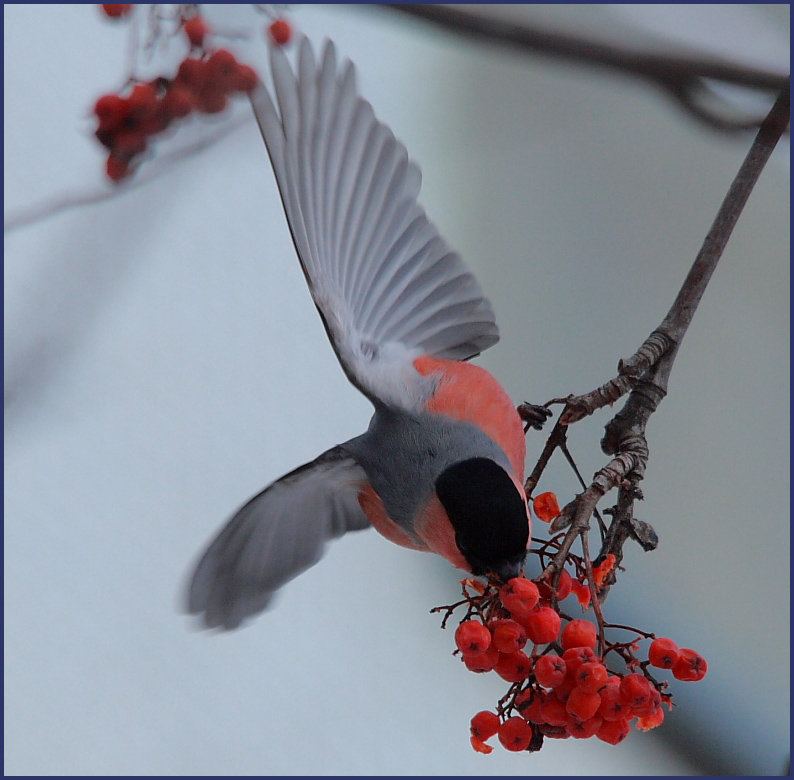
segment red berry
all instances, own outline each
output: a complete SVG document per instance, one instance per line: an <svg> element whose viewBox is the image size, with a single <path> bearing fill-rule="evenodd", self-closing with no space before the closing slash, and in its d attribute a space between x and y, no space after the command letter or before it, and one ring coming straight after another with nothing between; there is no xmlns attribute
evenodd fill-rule
<svg viewBox="0 0 794 780"><path fill-rule="evenodd" d="M501 744L507 749L513 751L520 751L524 750L529 746L533 733L532 728L528 722L522 718L517 716L513 716L500 725L498 732L498 738Z"/></svg>
<svg viewBox="0 0 794 780"><path fill-rule="evenodd" d="M566 664L568 674L573 676L582 664L600 660L593 649L589 647L576 647L567 649L564 653L562 657Z"/></svg>
<svg viewBox="0 0 794 780"><path fill-rule="evenodd" d="M162 100L161 105L166 114L175 118L182 118L188 115L192 111L195 106L195 99L191 91L177 83L173 83L168 89Z"/></svg>
<svg viewBox="0 0 794 780"><path fill-rule="evenodd" d="M216 88L212 88L209 84L200 91L197 97L196 102L197 109L203 113L210 114L214 114L222 112L228 104L228 100L224 92Z"/></svg>
<svg viewBox="0 0 794 780"><path fill-rule="evenodd" d="M172 117L165 109L162 101L159 101L155 112L148 117L140 121L138 125L140 132L146 135L154 135L160 133L168 127Z"/></svg>
<svg viewBox="0 0 794 780"><path fill-rule="evenodd" d="M591 693L577 686L571 692L567 700L566 705L567 711L579 720L584 721L594 716L597 712L601 703L600 697L598 693Z"/></svg>
<svg viewBox="0 0 794 780"><path fill-rule="evenodd" d="M136 84L127 98L127 105L130 117L135 120L147 119L156 113L158 106L157 94L154 88L149 84Z"/></svg>
<svg viewBox="0 0 794 780"><path fill-rule="evenodd" d="M684 681L698 681L704 678L708 670L706 659L692 649L686 648L680 649L678 658L672 668L673 676L677 679Z"/></svg>
<svg viewBox="0 0 794 780"><path fill-rule="evenodd" d="M555 654L542 655L535 663L534 668L535 677L538 683L544 687L553 688L559 685L565 680L566 672L566 665L564 660Z"/></svg>
<svg viewBox="0 0 794 780"><path fill-rule="evenodd" d="M553 688L554 695L563 702L565 702L575 686L575 682L573 674L570 670L567 670L564 680Z"/></svg>
<svg viewBox="0 0 794 780"><path fill-rule="evenodd" d="M526 645L527 639L526 632L523 626L515 621L510 619L502 619L492 622L489 627L492 633L492 643L501 653L512 653L522 649Z"/></svg>
<svg viewBox="0 0 794 780"><path fill-rule="evenodd" d="M559 614L549 607L539 607L523 621L529 638L536 644L546 644L555 641L559 635L561 620Z"/></svg>
<svg viewBox="0 0 794 780"><path fill-rule="evenodd" d="M477 737L481 740L486 740L496 734L500 725L500 720L497 714L489 711L481 711L472 718L470 726L471 735Z"/></svg>
<svg viewBox="0 0 794 780"><path fill-rule="evenodd" d="M651 696L646 703L632 708L631 713L633 716L644 717L651 717L655 715L661 707L661 695L655 687L651 689Z"/></svg>
<svg viewBox="0 0 794 780"><path fill-rule="evenodd" d="M491 644L491 633L485 625L476 620L466 620L461 623L456 630L455 635L455 641L458 648L464 655L477 655L485 652Z"/></svg>
<svg viewBox="0 0 794 780"><path fill-rule="evenodd" d="M277 19L269 25L268 32L271 39L278 45L283 45L289 42L292 32L290 24L284 19Z"/></svg>
<svg viewBox="0 0 794 780"><path fill-rule="evenodd" d="M619 687L622 698L631 708L641 707L649 701L651 697L651 687L649 681L642 674L634 673L626 676L622 679Z"/></svg>
<svg viewBox="0 0 794 780"><path fill-rule="evenodd" d="M585 721L580 721L574 718L568 723L567 728L568 732L572 737L581 739L593 737L600 728L603 722L601 717L596 715Z"/></svg>
<svg viewBox="0 0 794 780"><path fill-rule="evenodd" d="M564 703L554 696L550 696L542 702L540 710L544 723L555 726L564 726L568 723L569 717Z"/></svg>
<svg viewBox="0 0 794 780"><path fill-rule="evenodd" d="M612 721L625 719L631 716L631 708L624 700L620 692L619 684L609 684L600 690L601 703L599 707L598 714L604 721Z"/></svg>
<svg viewBox="0 0 794 780"><path fill-rule="evenodd" d="M539 592L535 583L523 577L516 577L511 579L500 588L499 597L504 607L510 612L512 617L521 620L529 615L539 600Z"/></svg>
<svg viewBox="0 0 794 780"><path fill-rule="evenodd" d="M587 692L598 692L606 683L609 674L601 661L585 662L575 671L575 678L577 687Z"/></svg>
<svg viewBox="0 0 794 780"><path fill-rule="evenodd" d="M107 158L106 165L106 175L114 182L119 182L130 174L129 165L127 161L118 158L111 155Z"/></svg>
<svg viewBox="0 0 794 780"><path fill-rule="evenodd" d="M672 669L679 656L679 649L676 643L667 638L656 638L651 644L649 648L648 656L650 664L658 668L667 669Z"/></svg>
<svg viewBox="0 0 794 780"><path fill-rule="evenodd" d="M639 717L636 723L636 727L640 730L645 731L655 728L660 725L664 720L665 714L663 708L660 707L653 715L643 717Z"/></svg>
<svg viewBox="0 0 794 780"><path fill-rule="evenodd" d="M495 667L495 671L505 680L512 683L517 682L521 682L527 678L532 668L532 664L530 658L522 651L520 650L513 653L500 653L499 659Z"/></svg>
<svg viewBox="0 0 794 780"><path fill-rule="evenodd" d="M221 91L227 91L232 87L237 73L238 63L234 55L229 51L225 49L219 49L214 51L207 61L206 65L207 79L207 84Z"/></svg>
<svg viewBox="0 0 794 780"><path fill-rule="evenodd" d="M595 584L599 587L603 585L611 571L613 570L617 559L615 555L610 552L599 565L593 568L593 579Z"/></svg>
<svg viewBox="0 0 794 780"><path fill-rule="evenodd" d="M597 639L596 628L594 624L584 619L574 619L569 622L562 631L561 638L561 643L564 650L572 648L584 647L595 648L597 643Z"/></svg>
<svg viewBox="0 0 794 780"><path fill-rule="evenodd" d="M250 92L256 87L259 81L258 75L254 69L248 65L242 64L238 66L235 76L235 81L234 85L236 90L240 92Z"/></svg>
<svg viewBox="0 0 794 780"><path fill-rule="evenodd" d="M582 609L586 609L589 605L591 600L591 595L589 587L578 580L574 580L571 585L571 591L576 597Z"/></svg>
<svg viewBox="0 0 794 780"><path fill-rule="evenodd" d="M128 14L132 8L132 4L101 4L101 7L105 15L110 18L120 18Z"/></svg>
<svg viewBox="0 0 794 780"><path fill-rule="evenodd" d="M556 496L553 492L543 492L533 499L533 508L538 518L543 522L549 523L553 520L560 514L560 510Z"/></svg>
<svg viewBox="0 0 794 780"><path fill-rule="evenodd" d="M612 721L604 720L596 733L597 738L609 744L616 745L623 741L627 737L630 732L630 725L628 719L622 719Z"/></svg>
<svg viewBox="0 0 794 780"><path fill-rule="evenodd" d="M488 745L479 738L473 735L470 738L471 745L475 751L487 754L491 753L494 749L489 745Z"/></svg>
<svg viewBox="0 0 794 780"><path fill-rule="evenodd" d="M202 45L205 37L209 32L209 28L205 21L199 16L194 16L186 21L183 28L186 35L191 44L198 47Z"/></svg>
<svg viewBox="0 0 794 780"><path fill-rule="evenodd" d="M557 601L562 601L571 593L572 583L572 577L564 568L560 573L559 581L556 592ZM539 591L542 598L551 599L553 592L552 585L554 577L552 576L546 581L541 581L538 585Z"/></svg>
<svg viewBox="0 0 794 780"><path fill-rule="evenodd" d="M541 713L541 707L546 698L544 694L538 691L534 691L527 689L516 697L516 705L521 715L527 720L534 723L540 723L544 722L544 718Z"/></svg>
<svg viewBox="0 0 794 780"><path fill-rule="evenodd" d="M144 151L146 147L146 141L145 137L142 133L135 130L123 130L116 134L113 141L113 155L123 160L128 160Z"/></svg>
<svg viewBox="0 0 794 780"><path fill-rule="evenodd" d="M187 58L180 63L175 80L175 82L184 86L197 93L206 79L207 72L206 63L201 60L193 58Z"/></svg>
<svg viewBox="0 0 794 780"><path fill-rule="evenodd" d="M477 673L484 673L492 671L495 667L500 657L499 651L491 645L485 652L474 655L462 654L463 661L468 670Z"/></svg>
<svg viewBox="0 0 794 780"><path fill-rule="evenodd" d="M98 130L102 131L106 131L114 129L120 125L126 117L128 112L127 103L122 97L116 94L108 94L100 97L97 101L94 108L94 113L98 120Z"/></svg>

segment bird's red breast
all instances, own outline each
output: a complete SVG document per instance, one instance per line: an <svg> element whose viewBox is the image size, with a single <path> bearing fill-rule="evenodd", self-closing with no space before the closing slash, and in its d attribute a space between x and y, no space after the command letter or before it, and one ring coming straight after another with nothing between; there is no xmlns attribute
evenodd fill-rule
<svg viewBox="0 0 794 780"><path fill-rule="evenodd" d="M487 370L467 362L445 360L424 356L414 360L415 369L422 375L436 374L440 376L439 386L426 405L426 411L470 422L476 425L492 438L505 452L513 468L512 476L522 494L526 449L523 425L514 405L507 393Z"/></svg>
<svg viewBox="0 0 794 780"><path fill-rule="evenodd" d="M512 467L511 477L521 496L526 500L523 485L525 453L525 442L523 425L514 405L504 389L486 370L467 362L445 360L424 356L414 360L414 368L424 376L435 374L439 380L436 391L426 404L425 411L472 423L478 426L503 449ZM390 541L412 549L433 551L447 559L457 568L468 570L469 565L456 546L454 529L438 497L434 494L417 519L414 538L389 517L379 496L371 486L367 484L358 494L359 503L373 526Z"/></svg>

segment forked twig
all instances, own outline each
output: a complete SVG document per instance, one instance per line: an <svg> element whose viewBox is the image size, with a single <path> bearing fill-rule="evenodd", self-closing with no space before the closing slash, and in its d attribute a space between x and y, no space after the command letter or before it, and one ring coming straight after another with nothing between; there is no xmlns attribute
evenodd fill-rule
<svg viewBox="0 0 794 780"><path fill-rule="evenodd" d="M554 531L569 526L565 539L543 574L551 574L561 569L577 537L584 539L590 527L590 519L599 500L611 489L618 488L617 504L608 513L612 515L597 561L612 553L619 564L622 559L622 547L627 538L634 538L646 549L654 549L657 539L652 527L634 518L634 501L642 497L639 488L648 461L648 450L645 434L647 422L667 392L668 381L677 352L713 273L750 194L773 150L789 124L790 97L788 86L780 94L762 125L727 194L696 258L668 314L633 356L619 363L618 376L587 394L569 397L535 468L526 482L527 495L531 495L554 449L566 447L565 427L629 393L626 403L607 425L601 444L602 450L614 458L595 474L591 484L569 504L552 527ZM614 578L614 571L598 592L602 602ZM592 567L585 553L587 577L592 578Z"/></svg>

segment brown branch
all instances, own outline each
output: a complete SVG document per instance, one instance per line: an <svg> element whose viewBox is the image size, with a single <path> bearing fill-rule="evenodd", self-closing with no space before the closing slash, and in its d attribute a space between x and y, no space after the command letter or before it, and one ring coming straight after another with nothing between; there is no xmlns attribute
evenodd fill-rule
<svg viewBox="0 0 794 780"><path fill-rule="evenodd" d="M726 196L698 255L673 305L659 328L679 345L692 319L693 315L744 207L765 165L790 122L790 90L786 84L764 121Z"/></svg>
<svg viewBox="0 0 794 780"><path fill-rule="evenodd" d="M657 329L650 335L633 356L626 360L618 361L618 376L610 380L600 387L586 394L577 397L571 396L566 399L566 406L560 418L561 424L569 425L605 406L614 404L617 400L635 387L640 379L650 367L656 364L672 347L672 340L663 330Z"/></svg>
<svg viewBox="0 0 794 780"><path fill-rule="evenodd" d="M624 46L597 42L590 39L554 31L440 4L385 4L380 6L430 22L447 30L477 40L509 46L522 51L591 66L611 69L649 82L662 89L695 118L720 131L738 131L760 126L761 117L737 119L722 115L707 107L702 98L716 95L707 85L705 79L775 93L785 89L789 81L788 75L740 65L724 59L708 58L695 54L677 56L643 52Z"/></svg>
<svg viewBox="0 0 794 780"><path fill-rule="evenodd" d="M622 561L622 546L628 538L634 538L647 550L656 547L656 535L652 528L634 517L634 501L643 498L638 486L644 475L649 454L645 434L647 422L666 394L669 378L678 349L750 194L773 150L789 124L790 96L787 88L782 91L763 123L733 182L670 310L660 325L632 357L619 363L619 376L586 395L569 398L539 461L545 467L552 447L564 447L565 437L558 429L571 423L614 401L631 387L629 395L624 406L607 425L601 444L603 452L615 456L608 465L595 474L592 483L569 504L552 527L554 531L571 523L566 536L544 574L561 568L577 536L584 536L589 530L591 517L599 500L612 488L618 488L618 503L610 512L612 519L604 539L599 559L610 553L616 556L616 566ZM598 597L603 601L615 577L611 576ZM533 488L540 476L537 466L530 477Z"/></svg>
<svg viewBox="0 0 794 780"><path fill-rule="evenodd" d="M678 349L747 200L773 150L789 124L790 96L787 87L779 96L763 123L728 192L696 258L676 298L664 319L632 357L619 363L618 376L585 395L569 397L560 419L563 424L570 424L615 401L629 390L636 391L630 416L626 409L616 417L606 438L604 451L610 454L619 451L615 440L621 427L616 424L619 418L634 417L641 407L649 414L654 411L667 389L667 381Z"/></svg>

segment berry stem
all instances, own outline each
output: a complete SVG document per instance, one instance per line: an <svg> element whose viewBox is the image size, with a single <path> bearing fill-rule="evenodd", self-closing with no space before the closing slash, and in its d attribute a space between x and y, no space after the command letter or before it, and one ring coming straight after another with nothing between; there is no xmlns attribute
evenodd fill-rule
<svg viewBox="0 0 794 780"><path fill-rule="evenodd" d="M587 580L591 597L590 604L595 615L598 629L598 655L603 658L605 652L606 640L603 614L601 608L598 596L598 590L595 583L595 578L593 572L592 562L590 558L587 537L587 533L581 533L581 540Z"/></svg>
<svg viewBox="0 0 794 780"><path fill-rule="evenodd" d="M652 632L646 632L634 627L608 622L604 622L604 628L616 629L634 632L646 639L655 639L656 635Z"/></svg>

